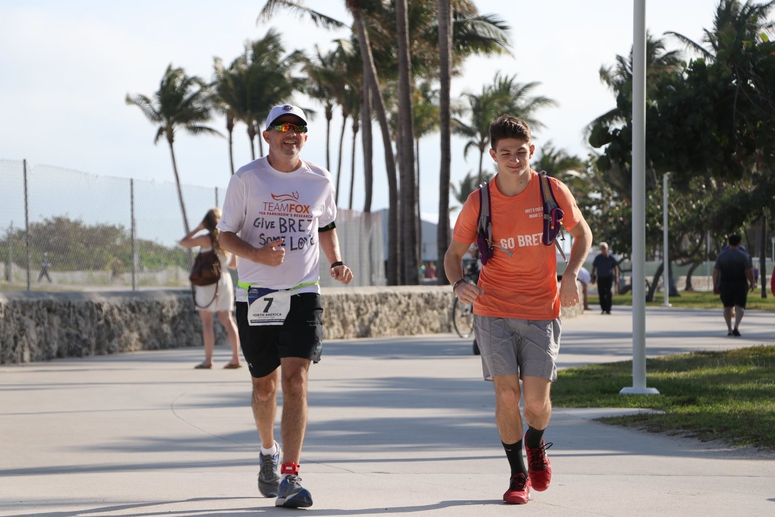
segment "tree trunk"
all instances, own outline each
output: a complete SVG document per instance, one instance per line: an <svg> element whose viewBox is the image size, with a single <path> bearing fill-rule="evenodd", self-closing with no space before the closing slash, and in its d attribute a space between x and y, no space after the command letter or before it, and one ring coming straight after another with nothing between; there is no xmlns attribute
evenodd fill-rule
<svg viewBox="0 0 775 517"><path fill-rule="evenodd" d="M692 277L693 277L693 273L703 262L693 262L688 271L687 270L686 282L684 291L694 291Z"/></svg>
<svg viewBox="0 0 775 517"><path fill-rule="evenodd" d="M416 200L417 244L417 254L420 265L423 263L423 255L422 226L420 198L420 160L419 139L416 139L415 151L416 169Z"/></svg>
<svg viewBox="0 0 775 517"><path fill-rule="evenodd" d="M411 53L409 41L407 6L407 0L396 0L396 16L399 57L399 124L402 129L399 133L401 147L402 171L401 190L404 219L402 242L405 244L403 258L406 283L410 285L419 285L419 275L416 207L417 201L415 184L414 127L412 92Z"/></svg>
<svg viewBox="0 0 775 517"><path fill-rule="evenodd" d="M369 89L362 87L361 112L361 130L363 158L364 184L365 193L364 208L364 213L371 213L373 185L373 139L371 113L371 95ZM364 71L366 65L364 61Z"/></svg>
<svg viewBox="0 0 775 517"><path fill-rule="evenodd" d="M338 207L338 201L340 185L341 171L342 162L343 146L343 142L345 134L346 126L346 121L350 114L344 109L342 111L342 127L340 135L339 144L339 151L337 171L336 182L335 198L335 202Z"/></svg>
<svg viewBox="0 0 775 517"><path fill-rule="evenodd" d="M439 22L440 87L439 97L440 107L440 144L439 201L437 235L437 254L438 258L437 277L439 285L449 285L445 270L443 258L450 243L449 226L449 201L451 166L451 136L450 95L451 85L452 11L449 0L437 0L437 6Z"/></svg>
<svg viewBox="0 0 775 517"><path fill-rule="evenodd" d="M333 116L333 108L327 105L325 110L326 124L326 170L330 171L330 134L331 124Z"/></svg>
<svg viewBox="0 0 775 517"><path fill-rule="evenodd" d="M252 125L248 123L248 127L247 132L249 137L250 143L251 157L253 161L256 159L254 141L256 134L254 129Z"/></svg>
<svg viewBox="0 0 775 517"><path fill-rule="evenodd" d="M181 184L176 163L175 153L174 152L173 141L168 138L172 161L173 169L179 200L181 210L183 219L185 234L187 235L190 231L190 229L187 217Z"/></svg>
<svg viewBox="0 0 775 517"><path fill-rule="evenodd" d="M264 157L263 144L263 140L262 133L258 127L254 131L257 136L257 141L258 141L260 157Z"/></svg>
<svg viewBox="0 0 775 517"><path fill-rule="evenodd" d="M375 106L382 134L389 191L388 249L387 281L388 285L396 285L398 278L398 215L397 211L398 197L398 189L395 163L393 159L392 146L384 101L381 93L376 69L374 63L369 39L365 27L359 1L346 0L353 16L362 57L366 61L364 65L368 75L364 79L364 84L368 84L371 92L374 96Z"/></svg>
<svg viewBox="0 0 775 517"><path fill-rule="evenodd" d="M229 154L230 166L231 174L233 175L235 171L234 165L233 150L233 137L234 121L234 117L227 115L227 128L228 136Z"/></svg>
<svg viewBox="0 0 775 517"><path fill-rule="evenodd" d="M353 208L353 199L356 165L355 167L356 160L357 138L356 139L359 129L359 118L354 116L353 120L352 131L353 131L352 142L351 165L351 176L349 198L349 209L352 210Z"/></svg>
<svg viewBox="0 0 775 517"><path fill-rule="evenodd" d="M759 250L760 268L759 266L761 281L761 298L767 298L766 268L766 234L767 226L766 215L761 215L760 241Z"/></svg>

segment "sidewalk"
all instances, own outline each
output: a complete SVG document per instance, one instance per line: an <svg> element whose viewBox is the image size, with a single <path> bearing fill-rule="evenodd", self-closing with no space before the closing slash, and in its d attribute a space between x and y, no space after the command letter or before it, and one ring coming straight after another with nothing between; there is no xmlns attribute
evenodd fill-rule
<svg viewBox="0 0 775 517"><path fill-rule="evenodd" d="M317 515L382 515L423 513L428 515L635 516L759 516L775 514L775 455L609 426L592 420L622 410L556 410L547 435L555 476L549 491L533 494L527 507L502 505L501 497L507 486L508 468L493 421L494 407L491 384L481 380L479 359L471 354L471 342L450 335L327 341L322 362L312 367L310 379L310 412L302 466L304 485L312 492L315 503L307 512ZM230 355L225 347L217 347L215 370L193 370L202 357L200 348L128 354L0 367L0 515L75 516L225 516L248 514L286 515L294 511L274 509L274 500L259 497L256 486L258 440L250 408L250 384L247 369L222 370ZM775 314L749 311L741 327L742 338L727 338L721 312L655 308L647 311L648 353L654 355L702 349L713 350L775 342ZM631 359L630 309L616 307L609 317L590 311L586 316L565 322L561 366Z"/></svg>

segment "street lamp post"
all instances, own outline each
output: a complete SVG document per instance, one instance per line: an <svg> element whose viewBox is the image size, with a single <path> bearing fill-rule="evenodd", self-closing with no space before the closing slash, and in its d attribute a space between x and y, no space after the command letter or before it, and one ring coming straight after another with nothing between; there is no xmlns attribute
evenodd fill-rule
<svg viewBox="0 0 775 517"><path fill-rule="evenodd" d="M646 0L634 0L633 47L633 94L632 111L633 115L632 152L632 268L633 286L632 290L633 336L633 387L621 388L620 394L659 394L658 390L646 387L645 334L645 193L645 138L646 34L645 22Z"/></svg>
<svg viewBox="0 0 775 517"><path fill-rule="evenodd" d="M663 282L664 300L662 306L665 307L671 307L669 300L670 274L668 247L668 197L669 173L665 173L663 176L663 265L664 263L663 272Z"/></svg>

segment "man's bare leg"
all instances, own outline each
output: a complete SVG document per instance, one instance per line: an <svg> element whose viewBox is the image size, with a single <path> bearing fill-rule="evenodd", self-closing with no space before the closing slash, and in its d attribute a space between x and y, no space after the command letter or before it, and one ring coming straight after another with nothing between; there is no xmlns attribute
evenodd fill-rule
<svg viewBox="0 0 775 517"><path fill-rule="evenodd" d="M298 465L300 461L302 447L306 429L307 419L307 394L308 372L311 361L308 359L288 357L281 359L282 365L281 370L283 397L283 404L281 428L284 452L283 463L294 463Z"/></svg>
<svg viewBox="0 0 775 517"><path fill-rule="evenodd" d="M264 449L271 449L274 444L274 435L273 433L277 407L277 395L279 372L280 371L276 370L266 376L261 378L253 378L252 407L255 421L261 444Z"/></svg>
<svg viewBox="0 0 775 517"><path fill-rule="evenodd" d="M514 374L512 375L502 375L493 377L496 400L496 407L495 416L497 428L502 442L506 444L512 444L522 440L522 420L519 408L521 393L518 375Z"/></svg>

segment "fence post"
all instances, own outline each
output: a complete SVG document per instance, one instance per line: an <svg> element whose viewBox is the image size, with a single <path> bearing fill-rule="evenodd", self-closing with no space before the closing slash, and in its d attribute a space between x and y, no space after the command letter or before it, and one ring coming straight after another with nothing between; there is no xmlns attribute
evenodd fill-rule
<svg viewBox="0 0 775 517"><path fill-rule="evenodd" d="M8 269L6 273L9 286L13 281L13 221L11 221L8 233L8 253L9 257L8 262Z"/></svg>
<svg viewBox="0 0 775 517"><path fill-rule="evenodd" d="M217 185L215 188L215 207L218 208L219 208L219 193Z"/></svg>
<svg viewBox="0 0 775 517"><path fill-rule="evenodd" d="M137 291L137 281L136 276L137 272L138 260L136 246L136 226L134 212L134 188L133 179L130 178L130 206L131 228L131 250L132 258L131 256L132 268L132 291Z"/></svg>
<svg viewBox="0 0 775 517"><path fill-rule="evenodd" d="M26 257L26 278L27 292L31 291L30 252L29 223L28 183L27 162L25 158L23 161L24 187L25 220Z"/></svg>

